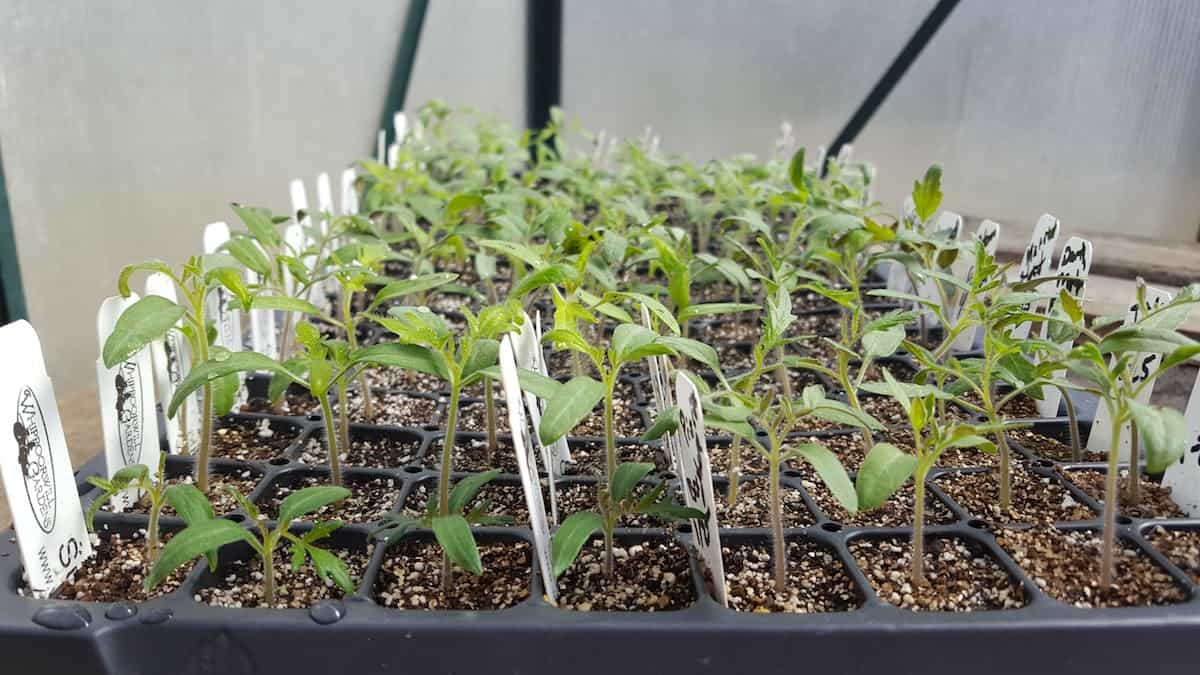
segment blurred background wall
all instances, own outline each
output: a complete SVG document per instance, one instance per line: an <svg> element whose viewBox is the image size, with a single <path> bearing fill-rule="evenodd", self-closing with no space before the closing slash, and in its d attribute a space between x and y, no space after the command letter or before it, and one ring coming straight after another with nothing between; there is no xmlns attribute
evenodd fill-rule
<svg viewBox="0 0 1200 675"><path fill-rule="evenodd" d="M60 391L94 385L95 311L123 264L151 256L177 261L198 247L203 224L232 217L225 204L235 199L285 210L289 178L313 178L371 152L407 4L401 0L361 0L355 3L211 0L203 3L65 0L7 0L0 21L0 139L27 304ZM1072 228L1195 242L1200 215L1200 3L1183 0L964 0L856 142L856 155L879 165L879 198L896 205L930 161L946 165L947 206L966 214L1025 223L1050 210ZM829 143L932 6L935 0L656 0L565 0L563 103L588 128L634 136L653 123L667 149L700 159L740 152L767 153L784 118L792 122L798 140L809 147ZM430 4L409 94L410 107L434 97L491 111L516 124L524 123L525 3L519 0L436 0Z"/></svg>

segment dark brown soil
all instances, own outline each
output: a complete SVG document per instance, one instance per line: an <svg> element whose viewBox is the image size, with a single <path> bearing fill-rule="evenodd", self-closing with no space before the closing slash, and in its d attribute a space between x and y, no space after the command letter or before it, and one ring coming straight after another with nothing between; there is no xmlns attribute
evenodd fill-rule
<svg viewBox="0 0 1200 675"><path fill-rule="evenodd" d="M466 432L487 433L486 405L484 401L461 404L460 406L456 432ZM510 434L510 429L507 406L497 397L494 407L496 420L496 433L501 434Z"/></svg>
<svg viewBox="0 0 1200 675"><path fill-rule="evenodd" d="M367 371L367 380L372 387L420 393L435 394L448 393L445 381L438 377L433 375L391 367L378 367ZM463 395L475 395L469 394L464 390Z"/></svg>
<svg viewBox="0 0 1200 675"><path fill-rule="evenodd" d="M763 476L741 481L735 505L730 507L727 497L727 490L723 489L715 490L718 521L721 527L767 528L771 526L770 521L768 480ZM804 503L801 492L787 485L780 485L783 527L788 528L803 527L815 523L815 519Z"/></svg>
<svg viewBox="0 0 1200 675"><path fill-rule="evenodd" d="M247 413L276 414L302 416L315 412L319 412L319 401L306 391L299 392L286 392L278 407L273 406L269 401L259 398L252 398L242 405L240 411Z"/></svg>
<svg viewBox="0 0 1200 675"><path fill-rule="evenodd" d="M771 544L730 546L722 547L722 553L730 608L738 611L810 613L848 611L861 605L860 594L841 562L832 551L808 539L787 541L787 590L781 594L775 590Z"/></svg>
<svg viewBox="0 0 1200 675"><path fill-rule="evenodd" d="M1011 476L1011 510L1005 513L1000 507L998 477L998 471L964 472L945 474L936 479L936 484L971 515L995 525L1018 523L1046 523L1090 519L1096 516L1086 505L1076 501L1069 491L1054 479L1035 473L1022 462L1013 462Z"/></svg>
<svg viewBox="0 0 1200 675"><path fill-rule="evenodd" d="M739 460L741 475L766 474L769 469L766 460L759 451L748 443L743 441L740 445ZM732 455L732 445L727 444L715 445L710 443L708 447L713 475L729 475L731 471Z"/></svg>
<svg viewBox="0 0 1200 675"><path fill-rule="evenodd" d="M1194 583L1200 584L1200 530L1180 530L1168 529L1160 526L1147 533L1147 537L1154 546L1161 552L1174 564L1191 577Z"/></svg>
<svg viewBox="0 0 1200 675"><path fill-rule="evenodd" d="M689 606L696 600L686 551L674 541L644 541L629 544L620 542L614 547L615 562L613 579L606 579L603 570L604 549L602 539L596 538L582 549L579 556L558 580L559 594L558 604L561 608L585 611L659 611L679 609Z"/></svg>
<svg viewBox="0 0 1200 675"><path fill-rule="evenodd" d="M861 511L853 515L848 514L819 479L806 477L801 482L810 496L829 519L846 525L873 527L911 527L913 520L914 492L912 482L908 482L898 490L882 506L870 511ZM935 496L932 491L927 489L926 494L925 525L931 525L952 523L956 519L950 509Z"/></svg>
<svg viewBox="0 0 1200 675"><path fill-rule="evenodd" d="M621 397L614 397L614 418L613 422L615 437L620 438L638 438L647 430L639 412L632 407L633 400ZM598 409L581 421L568 435L574 437L586 437L601 438L605 437L603 414L602 410Z"/></svg>
<svg viewBox="0 0 1200 675"><path fill-rule="evenodd" d="M926 537L923 559L926 585L911 584L912 545L907 539L876 540L859 538L850 543L850 550L880 598L896 606L917 611L968 611L1017 608L1026 605L1025 593L1002 566L980 546L970 541L956 538Z"/></svg>
<svg viewBox="0 0 1200 675"><path fill-rule="evenodd" d="M102 533L98 536L92 535L93 555L62 584L54 594L56 598L90 602L143 601L164 595L178 589L191 569L191 565L183 565L147 594L143 589L143 582L150 569L146 559L146 543L143 532L138 532L132 537L122 537L119 533ZM160 545L170 539L170 534L162 534Z"/></svg>
<svg viewBox="0 0 1200 675"><path fill-rule="evenodd" d="M343 598L347 594L331 580L325 581L320 578L311 563L307 562L295 572L290 568L290 546L287 552L276 550L274 557L276 588L275 609L306 608L322 600ZM262 595L262 562L255 557L250 559L234 560L223 566L222 575L217 585L198 588L193 598L198 602L221 607L249 608L266 606ZM370 558L369 551L327 548L344 562L351 578L357 584Z"/></svg>
<svg viewBox="0 0 1200 675"><path fill-rule="evenodd" d="M412 464L417 461L420 448L420 442L393 436L386 436L374 438L355 437L352 431L350 453L344 453L341 458L343 466L357 466L377 468L397 468ZM329 461L324 429L309 438L298 460L303 463L317 465L328 465Z"/></svg>
<svg viewBox="0 0 1200 675"><path fill-rule="evenodd" d="M905 426L909 424L907 414L898 401L889 397L867 396L860 399L861 404L866 412L870 414L886 426L893 426L900 425ZM947 403L946 408L947 421L967 421L969 416L963 409Z"/></svg>
<svg viewBox="0 0 1200 675"><path fill-rule="evenodd" d="M577 512L597 509L598 489L602 482L593 483L571 482L559 482L557 492L557 499L560 521ZM627 514L618 521L617 526L625 528L670 528L670 523L661 519L643 514ZM634 488L633 495L642 496L653 487L643 483ZM544 498L548 500L548 495L544 492ZM682 502L677 496L677 504Z"/></svg>
<svg viewBox="0 0 1200 675"><path fill-rule="evenodd" d="M1050 528L1037 528L1030 530L1004 530L997 537L997 541L1035 581L1042 590L1055 599L1079 607L1119 607L1173 604L1185 601L1189 595L1162 568L1130 545L1118 542L1114 585L1106 592L1099 587L1101 551L1100 533L1095 531L1064 532Z"/></svg>
<svg viewBox="0 0 1200 675"><path fill-rule="evenodd" d="M375 392L373 400L374 410L374 418L368 421L363 418L361 399L355 391L348 395L349 416L353 422L365 422L378 425L389 425L405 427L420 427L439 424L441 419L436 400L413 397L397 392Z"/></svg>
<svg viewBox="0 0 1200 675"><path fill-rule="evenodd" d="M1036 400L1025 394L1020 394L998 411L1004 419L1037 419L1043 417L1038 412ZM969 392L962 397L973 404L982 406L982 401L976 393Z"/></svg>
<svg viewBox="0 0 1200 675"><path fill-rule="evenodd" d="M606 450L603 442L586 442L574 444L571 448L572 463L567 465L566 473L573 475L604 475L606 468ZM656 470L665 471L670 470L670 460L665 456L664 451L644 444L628 444L620 443L616 447L618 465L627 462L650 462L656 464Z"/></svg>
<svg viewBox="0 0 1200 675"><path fill-rule="evenodd" d="M1122 496L1118 511L1123 515L1133 518L1182 518L1187 516L1171 498L1171 489L1154 482L1144 477L1139 487L1139 502L1135 504L1126 503L1123 496L1128 485L1129 475L1127 469L1121 469L1118 480L1118 491ZM1098 470L1059 470L1063 475L1074 484L1078 486L1099 503L1103 505L1105 474Z"/></svg>
<svg viewBox="0 0 1200 675"><path fill-rule="evenodd" d="M435 543L406 540L392 546L384 560L374 590L375 600L386 607L405 609L432 610L456 609L461 610L495 610L514 606L529 597L531 578L531 547L525 542L478 543L483 572L482 576L474 576L456 567L450 593L445 595L441 589L442 552Z"/></svg>
<svg viewBox="0 0 1200 675"><path fill-rule="evenodd" d="M351 496L341 502L325 506L316 512L303 517L302 520L310 522L336 519L348 523L363 523L376 521L393 508L399 499L401 484L391 477L365 478L357 477L345 477L345 486L351 490ZM271 520L278 518L280 502L294 492L307 487L331 484L328 475L307 475L294 478L277 480L255 503Z"/></svg>
<svg viewBox="0 0 1200 675"><path fill-rule="evenodd" d="M529 514L522 485L518 483L499 483L493 480L481 488L474 499L467 504L466 511L470 510L485 500L490 502L489 514L496 516L507 516L513 518L513 525L525 525L529 523ZM436 481L422 481L413 487L406 498L404 508L405 513L416 518L423 516L431 493L436 495L437 487ZM547 502L546 511L549 516L549 506ZM543 499L549 499L543 492Z"/></svg>
<svg viewBox="0 0 1200 675"><path fill-rule="evenodd" d="M237 500L226 490L227 485L234 487L244 496L249 495L257 485L262 475L250 469L245 469L238 473L227 473L223 471L210 471L207 495L216 515L223 515L238 508ZM143 495L141 499L124 512L149 515L150 503L149 495ZM194 478L190 475L167 478L168 485L179 484L194 484ZM165 517L177 515L170 502L164 500L160 515ZM107 503L102 510L111 510Z"/></svg>
<svg viewBox="0 0 1200 675"><path fill-rule="evenodd" d="M1069 444L1065 444L1058 440L1035 432L1029 429L1021 429L1009 432L1010 442L1015 442L1027 450L1046 460L1068 462L1072 461L1072 450ZM1106 454L1087 450L1083 447L1081 461L1088 462L1102 462L1107 460Z"/></svg>
<svg viewBox="0 0 1200 675"><path fill-rule="evenodd" d="M298 438L299 433L281 424L262 419L258 421L224 422L213 433L212 455L246 461L267 461L281 455Z"/></svg>
<svg viewBox="0 0 1200 675"><path fill-rule="evenodd" d="M515 452L510 441L497 438L497 447L492 455L491 461L488 460L487 441L483 438L470 438L456 437L454 448L453 471L480 472L499 467L503 473L514 474L519 473ZM443 444L443 439L437 439L430 447L422 465L427 468L435 470L440 469ZM541 469L540 454L538 460Z"/></svg>

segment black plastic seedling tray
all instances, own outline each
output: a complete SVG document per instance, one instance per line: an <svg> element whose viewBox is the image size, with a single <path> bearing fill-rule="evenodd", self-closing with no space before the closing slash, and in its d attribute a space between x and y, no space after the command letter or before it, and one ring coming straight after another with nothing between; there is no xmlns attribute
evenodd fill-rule
<svg viewBox="0 0 1200 675"><path fill-rule="evenodd" d="M951 510L952 523L927 527L928 538L955 537L987 551L1029 599L1023 608L966 612L916 612L898 608L877 595L848 545L862 538L908 539L909 529L850 527L828 518L804 489L799 472L786 472L782 482L799 491L813 516L812 525L785 530L788 540L807 540L827 550L850 578L859 606L848 611L811 614L754 614L725 609L711 598L694 554L688 562L696 602L683 610L655 612L580 612L556 608L544 600L539 573L531 561L528 598L512 608L494 611L430 611L390 609L376 603L372 594L386 551L369 539L370 525L347 525L334 535L331 546L371 548L370 561L354 595L343 600L322 601L307 609L232 609L212 607L194 600L195 590L216 579L202 564L194 567L179 590L144 603L92 603L24 597L19 555L11 530L0 542L0 651L5 675L78 672L137 673L294 673L298 672L513 673L697 673L894 672L949 673L1191 673L1200 661L1200 595L1194 582L1142 536L1157 525L1200 530L1200 520L1141 520L1122 517L1119 536L1151 557L1189 594L1185 603L1153 608L1081 609L1053 600L1001 549L988 527L951 500L935 483L938 476L961 469L938 469L930 476L930 492ZM279 457L265 462L215 461L214 467L249 469L261 477L250 498L259 498L274 482L321 469L298 461L309 438L322 438L320 418L245 414L232 419L294 426L300 436ZM408 429L355 424L353 435L394 434L419 444L414 461L390 468L347 468L347 477L389 476L401 488L392 510L399 511L415 486L437 475L420 463L427 451L436 451L442 433L436 426ZM1031 459L1032 470L1065 486L1076 500L1100 513L1094 500L1055 474L1058 463L1042 460L1017 444L1014 449ZM622 541L673 538L685 547L691 543L687 526L673 529L618 529ZM145 526L145 516L100 513L97 529L128 533ZM767 529L722 528L723 544L767 543ZM480 528L480 541L503 539L534 543L528 527ZM647 420L649 390L643 374L625 378L637 394L636 410ZM85 505L93 498L85 477L104 471L99 457L76 474ZM249 554L243 544L221 550L222 567ZM1040 420L1035 428L1062 437L1066 430L1062 420ZM1096 529L1097 518L1058 524L1062 529ZM170 472L189 471L189 458L171 457ZM164 529L180 528L178 519L163 518ZM675 480L666 471L654 473L652 480ZM1084 418L1095 404L1079 403ZM245 522L244 514L236 511L226 517Z"/></svg>

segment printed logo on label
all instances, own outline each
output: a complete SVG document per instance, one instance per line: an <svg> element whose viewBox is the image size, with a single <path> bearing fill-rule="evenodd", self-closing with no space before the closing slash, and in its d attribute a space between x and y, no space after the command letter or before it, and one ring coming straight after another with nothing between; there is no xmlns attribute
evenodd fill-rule
<svg viewBox="0 0 1200 675"><path fill-rule="evenodd" d="M142 443L142 423L141 394L138 390L141 376L140 369L136 361L130 360L125 362L118 368L114 379L115 397L115 409L119 430L118 434L121 447L121 454L127 465L139 461Z"/></svg>
<svg viewBox="0 0 1200 675"><path fill-rule="evenodd" d="M21 389L18 395L16 420L13 425L12 432L18 447L18 461L23 475L26 493L33 514L39 527L44 533L49 534L55 527L57 499L52 455L44 417L41 407L32 389L27 386Z"/></svg>
<svg viewBox="0 0 1200 675"><path fill-rule="evenodd" d="M179 334L175 331L169 331L163 343L164 350L166 357L168 379L172 385L177 386L182 382L182 370L180 356L182 347Z"/></svg>

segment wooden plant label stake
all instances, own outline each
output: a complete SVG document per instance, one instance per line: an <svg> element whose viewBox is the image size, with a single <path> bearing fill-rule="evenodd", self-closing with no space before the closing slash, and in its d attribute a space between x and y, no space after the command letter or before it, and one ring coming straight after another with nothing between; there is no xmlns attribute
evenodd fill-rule
<svg viewBox="0 0 1200 675"><path fill-rule="evenodd" d="M29 587L37 597L47 597L93 552L74 478L53 387L46 371L39 339L29 322L20 320L0 328L0 442L0 471Z"/></svg>
<svg viewBox="0 0 1200 675"><path fill-rule="evenodd" d="M340 211L342 215L353 215L357 214L359 210L358 199L355 183L357 176L354 168L348 168L342 171L341 178Z"/></svg>
<svg viewBox="0 0 1200 675"><path fill-rule="evenodd" d="M519 384L515 352L511 337L506 334L501 341L499 357L501 380L508 412L512 439L530 517L530 525L533 533L534 545L546 594L553 600L557 600L557 587L552 565L550 533L541 493L540 484L533 448L533 441Z"/></svg>
<svg viewBox="0 0 1200 675"><path fill-rule="evenodd" d="M728 606L727 595L709 456L707 451L700 395L692 381L682 372L677 372L675 379L676 398L679 404L680 418L678 431L673 434L676 438L675 446L685 504L705 513L705 517L691 520L692 532L699 556L710 572L713 582L716 599L724 606Z"/></svg>
<svg viewBox="0 0 1200 675"><path fill-rule="evenodd" d="M96 362L96 369L104 440L107 475L111 477L122 468L136 463L156 468L160 450L150 349L143 348L112 368L107 368L99 358ZM97 328L100 350L111 334L120 315L140 298L135 294L127 298L112 296L103 301L97 315ZM136 488L131 488L114 497L114 509L129 506L140 496Z"/></svg>
<svg viewBox="0 0 1200 675"><path fill-rule="evenodd" d="M1048 275L1057 239L1061 230L1059 219L1049 214L1043 214L1037 221L1029 244L1024 251L1019 267L1019 278L1022 282ZM1014 327L1010 335L1017 340L1022 340L1028 337L1032 324L1028 321ZM1035 313L1041 313L1044 303L1036 302L1026 308Z"/></svg>
<svg viewBox="0 0 1200 675"><path fill-rule="evenodd" d="M1055 276L1068 278L1055 280L1055 297L1048 302L1046 316L1051 315L1058 301L1057 295L1061 290L1083 303L1086 282L1092 259L1092 244L1087 240L1077 237L1071 237L1064 245ZM1042 399L1035 401L1040 418L1057 417L1062 395L1057 387L1042 387ZM1042 323L1042 338L1048 338L1050 329L1050 323ZM1069 343L1059 345L1060 349L1065 349Z"/></svg>
<svg viewBox="0 0 1200 675"><path fill-rule="evenodd" d="M162 339L154 341L150 344L151 356L159 403L165 413L176 388L181 382L184 374L189 369L190 351L189 345L179 330L170 330ZM200 416L196 398L193 394L186 399L174 418L165 418L167 440L171 453L197 454L199 447ZM153 273L146 278L146 296L156 295L177 304L174 282L167 276L161 273ZM187 438L183 438L182 430L186 426ZM176 327L183 326L181 320Z"/></svg>
<svg viewBox="0 0 1200 675"><path fill-rule="evenodd" d="M994 256L1000 235L1000 225L994 221L986 219L980 223L974 236L983 246L987 256ZM979 338L982 332L982 327L976 326L959 334L952 346L953 351L966 351L971 349ZM974 258L968 254L966 262L965 273L961 276L967 283L971 283L975 272ZM957 319L965 310L967 296L965 292L959 291L960 298L952 318Z"/></svg>
<svg viewBox="0 0 1200 675"><path fill-rule="evenodd" d="M1097 408L1086 446L1088 450L1107 453L1113 444L1111 425L1106 407L1101 401ZM1162 355L1154 353L1139 353L1129 365L1132 380L1136 386L1150 376L1161 361ZM1147 286L1145 294L1146 305L1152 310L1171 301L1172 295L1165 291ZM1130 423L1126 422L1120 429L1120 437L1117 441L1119 461L1128 461L1130 455L1131 443ZM1137 303L1135 290L1134 298L1130 303L1123 326L1127 326L1140 319L1140 309ZM1155 383L1151 381L1142 390L1135 399L1142 403L1148 403Z"/></svg>
<svg viewBox="0 0 1200 675"><path fill-rule="evenodd" d="M1164 473L1162 485L1171 490L1171 497L1180 508L1191 517L1196 518L1200 517L1200 377L1196 378L1184 414L1187 431L1188 446L1179 461L1169 466Z"/></svg>
<svg viewBox="0 0 1200 675"><path fill-rule="evenodd" d="M536 325L526 313L519 333L511 334L517 367L541 374L546 375L543 354L541 347L540 314ZM542 444L539 434L535 433L531 436L533 446L540 452L543 466L547 472L551 509L551 523L558 525L558 509L556 491L556 483L558 476L564 472L564 462L570 462L570 455L565 436L558 439L548 446ZM527 414L535 432L540 426L544 406L532 392L523 392L523 399Z"/></svg>
<svg viewBox="0 0 1200 675"><path fill-rule="evenodd" d="M213 320L217 328L216 343L232 352L240 352L244 349L241 313L230 306L232 299L230 292L221 286L207 297L207 316ZM230 237L230 230L225 222L215 222L206 226L203 237L205 254L215 253ZM238 373L239 385L236 401L237 405L245 403L247 396L244 385L245 373Z"/></svg>

